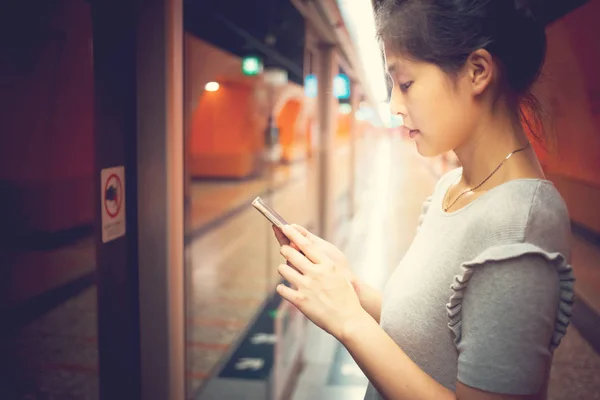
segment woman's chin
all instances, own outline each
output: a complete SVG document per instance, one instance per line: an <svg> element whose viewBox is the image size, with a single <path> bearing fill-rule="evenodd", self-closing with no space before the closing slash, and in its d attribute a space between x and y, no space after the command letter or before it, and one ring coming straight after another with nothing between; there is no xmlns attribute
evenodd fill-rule
<svg viewBox="0 0 600 400"><path fill-rule="evenodd" d="M435 157L440 156L448 152L448 150L441 150L433 147L429 145L429 144L422 140L415 140L418 153L422 156L426 158L431 158Z"/></svg>
<svg viewBox="0 0 600 400"><path fill-rule="evenodd" d="M434 157L438 155L436 151L424 141L422 140L415 140L417 151L421 156L428 158ZM423 138L418 138L421 139Z"/></svg>

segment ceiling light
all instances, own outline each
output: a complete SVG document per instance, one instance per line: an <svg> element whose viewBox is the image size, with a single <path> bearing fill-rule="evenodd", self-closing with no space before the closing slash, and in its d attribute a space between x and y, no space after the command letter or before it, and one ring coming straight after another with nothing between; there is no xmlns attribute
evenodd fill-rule
<svg viewBox="0 0 600 400"><path fill-rule="evenodd" d="M218 91L220 87L219 83L212 81L207 83L206 82L205 89L206 91L213 92Z"/></svg>

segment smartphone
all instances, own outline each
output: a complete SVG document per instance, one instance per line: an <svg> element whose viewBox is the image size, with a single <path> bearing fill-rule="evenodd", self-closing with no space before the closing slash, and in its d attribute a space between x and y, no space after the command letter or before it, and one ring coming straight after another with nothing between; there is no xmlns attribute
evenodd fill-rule
<svg viewBox="0 0 600 400"><path fill-rule="evenodd" d="M252 202L252 206L253 206L274 225L279 228L283 228L283 226L288 224L283 218L263 201L260 197L256 197Z"/></svg>

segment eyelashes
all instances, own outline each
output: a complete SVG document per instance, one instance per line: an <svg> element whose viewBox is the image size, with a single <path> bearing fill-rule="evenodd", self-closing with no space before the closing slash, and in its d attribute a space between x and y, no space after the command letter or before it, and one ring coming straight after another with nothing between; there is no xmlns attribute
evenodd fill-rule
<svg viewBox="0 0 600 400"><path fill-rule="evenodd" d="M414 82L415 81L407 81L407 82L399 84L398 85L398 86L403 93L406 93L410 87L411 87ZM394 79L388 74L385 75L387 85L388 87L388 95L391 90L393 90L394 84Z"/></svg>
<svg viewBox="0 0 600 400"><path fill-rule="evenodd" d="M405 83L399 84L399 86L400 90L404 93L406 93L410 87L413 83L415 81L410 81Z"/></svg>

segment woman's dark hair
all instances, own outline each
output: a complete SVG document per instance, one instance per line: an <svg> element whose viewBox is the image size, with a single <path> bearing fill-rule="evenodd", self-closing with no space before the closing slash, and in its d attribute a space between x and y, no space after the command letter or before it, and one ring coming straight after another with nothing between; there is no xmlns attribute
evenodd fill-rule
<svg viewBox="0 0 600 400"><path fill-rule="evenodd" d="M529 91L539 75L546 55L546 36L544 26L538 23L523 0L379 0L376 10L377 33L379 39L392 49L417 60L435 64L449 74L456 74L464 64L471 53L479 49L486 49L499 64L506 82L519 100L521 118L535 137L539 139L536 133L542 126L541 108L538 101ZM523 111L528 108L531 114Z"/></svg>

